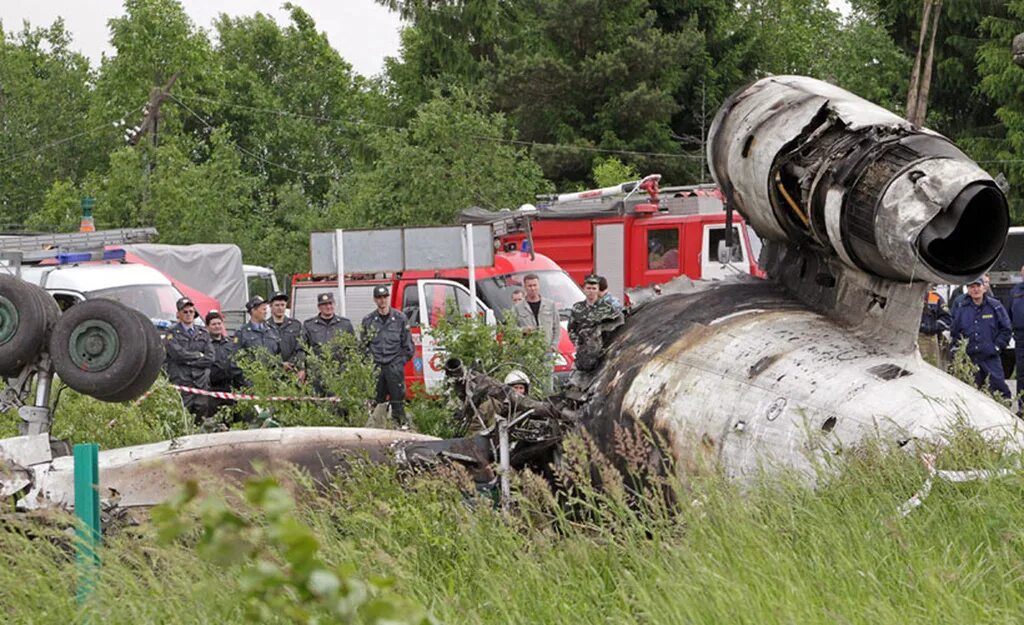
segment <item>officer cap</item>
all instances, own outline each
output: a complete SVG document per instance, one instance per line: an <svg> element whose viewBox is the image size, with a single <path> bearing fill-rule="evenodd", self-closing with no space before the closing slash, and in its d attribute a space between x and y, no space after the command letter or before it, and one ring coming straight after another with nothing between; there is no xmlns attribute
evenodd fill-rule
<svg viewBox="0 0 1024 625"><path fill-rule="evenodd" d="M975 285L984 285L984 282L983 277L978 277L968 282L968 286Z"/></svg>
<svg viewBox="0 0 1024 625"><path fill-rule="evenodd" d="M268 301L273 302L279 300L283 300L288 302L290 298L285 292L281 291L274 291L271 295Z"/></svg>
<svg viewBox="0 0 1024 625"><path fill-rule="evenodd" d="M177 311L181 311L183 309L187 306L194 306L193 302L187 297L180 297L176 303L176 307Z"/></svg>
<svg viewBox="0 0 1024 625"><path fill-rule="evenodd" d="M217 319L224 320L224 315L218 310L214 309L209 311L205 317L205 322L208 326L213 319Z"/></svg>
<svg viewBox="0 0 1024 625"><path fill-rule="evenodd" d="M390 295L389 290L387 286L380 285L373 288L373 297L375 298L382 297L386 297Z"/></svg>
<svg viewBox="0 0 1024 625"><path fill-rule="evenodd" d="M324 292L319 294L317 298L317 305L325 304L329 303L334 304L334 297L332 293L328 292Z"/></svg>
<svg viewBox="0 0 1024 625"><path fill-rule="evenodd" d="M255 308L267 302L262 297L258 295L254 295L246 304L246 311L251 312Z"/></svg>
<svg viewBox="0 0 1024 625"><path fill-rule="evenodd" d="M586 276L584 280L584 284L589 284L600 285L600 277L594 274Z"/></svg>

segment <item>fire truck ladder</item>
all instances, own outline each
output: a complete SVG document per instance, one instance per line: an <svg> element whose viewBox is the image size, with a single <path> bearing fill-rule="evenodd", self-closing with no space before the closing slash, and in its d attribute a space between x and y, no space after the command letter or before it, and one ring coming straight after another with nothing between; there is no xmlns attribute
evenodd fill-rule
<svg viewBox="0 0 1024 625"><path fill-rule="evenodd" d="M0 236L0 258L12 264L35 262L73 252L102 252L105 246L148 242L158 234L155 228L117 229L87 232L28 235Z"/></svg>

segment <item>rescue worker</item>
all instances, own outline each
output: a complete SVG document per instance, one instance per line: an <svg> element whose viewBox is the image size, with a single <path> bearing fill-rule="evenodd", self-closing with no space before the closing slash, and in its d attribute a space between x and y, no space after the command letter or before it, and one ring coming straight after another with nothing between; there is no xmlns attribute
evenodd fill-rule
<svg viewBox="0 0 1024 625"><path fill-rule="evenodd" d="M236 331L235 338L239 351L255 348L262 348L271 357L281 357L281 340L277 330L267 323L268 309L268 304L261 296L255 295L246 303L246 309L250 317L249 321Z"/></svg>
<svg viewBox="0 0 1024 625"><path fill-rule="evenodd" d="M569 336L577 348L575 368L584 371L593 370L598 365L603 347L603 332L615 329L623 323L623 315L608 303L600 299L600 278L595 275L588 275L584 281L583 288L586 299L573 305L568 326Z"/></svg>
<svg viewBox="0 0 1024 625"><path fill-rule="evenodd" d="M324 346L340 333L345 333L354 336L354 328L349 319L335 314L335 303L333 294L325 291L317 296L318 315L304 321L302 327L302 341L316 355L321 355ZM321 375L313 370L313 384L316 391L320 395L326 394ZM333 353L334 358L339 366L343 365L343 353Z"/></svg>
<svg viewBox="0 0 1024 625"><path fill-rule="evenodd" d="M1007 346L1012 332L1008 314L998 300L985 294L984 279L980 277L968 283L968 301L959 307L954 315L951 330L951 350L955 351L960 340L967 340L967 353L973 362L979 369L975 377L975 383L978 388L983 388L986 384L1009 400L1011 396L1005 380L999 352Z"/></svg>
<svg viewBox="0 0 1024 625"><path fill-rule="evenodd" d="M281 357L286 370L296 371L300 382L305 380L304 361L304 351L300 342L302 337L303 327L302 323L286 314L289 302L289 297L283 290L272 293L269 301L271 317L268 325L276 330L280 338Z"/></svg>
<svg viewBox="0 0 1024 625"><path fill-rule="evenodd" d="M375 401L379 404L390 401L392 419L403 426L408 426L404 410L405 384L404 377L404 364L414 356L414 347L407 319L402 312L392 309L390 305L390 292L387 286L378 286L373 288L373 297L377 309L364 317L361 325L368 350L378 369Z"/></svg>
<svg viewBox="0 0 1024 625"><path fill-rule="evenodd" d="M210 377L214 356L214 352L209 333L205 329L194 324L196 310L192 301L185 296L177 300L176 305L178 322L170 328L163 338L166 355L165 365L168 378L172 384L206 390L210 390ZM206 416L208 409L207 396L181 391L183 406L198 420Z"/></svg>
<svg viewBox="0 0 1024 625"><path fill-rule="evenodd" d="M237 350L237 345L228 334L222 313L216 310L211 310L205 317L206 326L210 335L214 353L213 361L210 372L210 391L230 392L245 385L243 373L234 360L234 356ZM235 404L234 400L214 398L211 397L209 415L213 416L221 406L230 406Z"/></svg>
<svg viewBox="0 0 1024 625"><path fill-rule="evenodd" d="M525 397L529 391L530 381L528 375L519 370L512 370L504 377L504 384L507 389L505 396L487 396L475 410L464 417L465 421L464 425L470 433L478 433L489 429L495 425L496 417L504 411L507 403L510 410L509 419L517 413L517 398Z"/></svg>
<svg viewBox="0 0 1024 625"><path fill-rule="evenodd" d="M1018 382L1017 393L1024 391L1020 383L1024 378L1024 370L1022 366L1024 362L1024 280L1014 285L1010 293L1010 312L1015 346L1016 374ZM1024 266L1020 271L1022 278L1024 278Z"/></svg>
<svg viewBox="0 0 1024 625"><path fill-rule="evenodd" d="M603 276L598 276L599 280L599 291L601 300L606 302L611 305L613 309L620 312L623 311L624 307L621 301L615 296L608 292L609 286L607 279Z"/></svg>
<svg viewBox="0 0 1024 625"><path fill-rule="evenodd" d="M945 344L947 341L943 334L949 332L952 322L952 318L945 301L932 284L926 294L919 330L919 348L922 356L927 362L945 370L947 349Z"/></svg>

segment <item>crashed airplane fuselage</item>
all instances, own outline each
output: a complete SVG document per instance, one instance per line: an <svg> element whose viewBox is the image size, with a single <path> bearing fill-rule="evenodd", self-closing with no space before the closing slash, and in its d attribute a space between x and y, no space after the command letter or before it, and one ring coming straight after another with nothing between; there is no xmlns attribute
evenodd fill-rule
<svg viewBox="0 0 1024 625"><path fill-rule="evenodd" d="M827 83L803 77L785 76L761 79L731 96L718 113L710 131L709 162L726 198L766 242L760 262L770 278L762 283L744 277L713 283L675 285L676 294L661 296L638 308L608 348L604 365L591 380L584 424L598 442L614 440L613 431L636 420L666 437L682 471L711 464L738 478L776 465L811 472L815 455L834 452L876 434L900 445L940 440L954 422L965 423L991 438L1022 443L1017 418L997 401L923 362L916 347L917 331L928 282L961 283L982 273L1002 251L1009 220L1005 198L992 179L948 140Z"/></svg>

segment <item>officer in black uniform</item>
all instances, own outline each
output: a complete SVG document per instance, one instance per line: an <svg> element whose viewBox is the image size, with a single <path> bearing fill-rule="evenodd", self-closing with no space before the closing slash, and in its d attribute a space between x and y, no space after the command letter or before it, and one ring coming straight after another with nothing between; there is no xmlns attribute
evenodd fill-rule
<svg viewBox="0 0 1024 625"><path fill-rule="evenodd" d="M339 333L347 333L354 336L354 327L349 319L335 314L335 304L333 294L326 292L317 296L318 315L304 321L302 334L303 342L315 353L320 354L324 345L334 338Z"/></svg>
<svg viewBox="0 0 1024 625"><path fill-rule="evenodd" d="M237 350L237 345L228 335L223 315L218 310L211 310L205 317L206 325L210 335L214 353L214 357L210 372L210 390L215 391L229 392L244 386L245 380L242 372L234 360L234 355ZM221 406L234 404L234 400L214 398L210 397L210 413L211 417Z"/></svg>
<svg viewBox="0 0 1024 625"><path fill-rule="evenodd" d="M236 331L235 338L239 351L256 348L262 348L271 356L281 357L281 339L276 329L267 322L268 310L267 302L260 295L255 295L246 303L246 309L250 316L250 320Z"/></svg>
<svg viewBox="0 0 1024 625"><path fill-rule="evenodd" d="M404 399L405 393L404 370L405 363L414 356L414 347L407 319L403 313L391 308L389 289L385 286L376 286L372 292L377 309L365 316L362 321L364 340L367 341L368 350L378 368L378 375L375 400L378 404L386 400L390 401L392 418L401 425L407 425L404 410Z"/></svg>
<svg viewBox="0 0 1024 625"><path fill-rule="evenodd" d="M345 333L355 336L354 328L350 320L334 313L335 308L334 297L330 292L324 292L317 296L318 315L304 321L302 337L304 343L313 354L321 355L324 346L340 333ZM312 371L314 389L320 395L326 394L321 377L316 371ZM338 351L332 354L338 366L343 366L343 354Z"/></svg>
<svg viewBox="0 0 1024 625"><path fill-rule="evenodd" d="M297 320L286 315L289 300L289 296L280 290L272 294L270 300L270 308L271 318L268 324L278 332L281 340L281 357L286 369L298 372L300 380L304 380L304 351L300 342L303 330L303 324Z"/></svg>
<svg viewBox="0 0 1024 625"><path fill-rule="evenodd" d="M214 352L209 333L203 328L194 325L196 310L192 301L185 296L176 301L178 323L171 327L164 337L166 357L165 364L168 377L172 384L206 390L210 389L210 370L214 357ZM208 405L207 396L181 391L184 407L198 419L206 416Z"/></svg>

